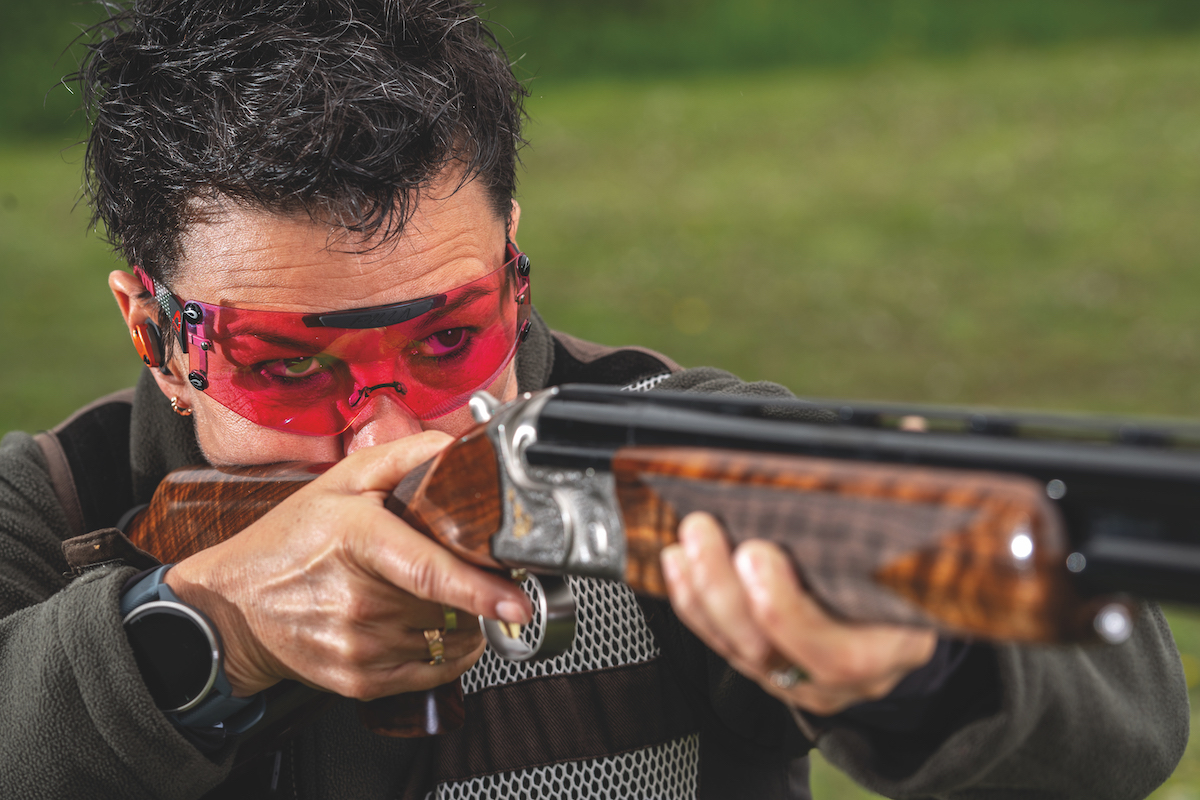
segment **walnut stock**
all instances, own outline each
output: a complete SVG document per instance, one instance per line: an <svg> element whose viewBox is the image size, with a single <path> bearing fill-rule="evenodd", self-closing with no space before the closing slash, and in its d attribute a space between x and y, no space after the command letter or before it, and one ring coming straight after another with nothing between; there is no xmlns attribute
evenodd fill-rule
<svg viewBox="0 0 1200 800"><path fill-rule="evenodd" d="M149 507L135 518L127 532L133 543L166 563L174 563L237 534L328 469L329 465L277 464L235 468L189 467L174 471L161 482ZM407 495L411 507L402 500L405 491L411 492L413 481L403 483L387 506L427 535L436 531L461 554L480 552L479 562L487 564L487 536L497 528L500 512L496 461L485 436L479 430L414 472L413 477L426 479L418 490ZM374 733L397 737L433 736L461 727L464 717L463 696L458 681L429 690L359 704L360 719ZM280 720L273 721L263 735L270 738L296 730L295 720L311 718L314 707L323 704L328 696L299 693L303 698ZM249 749L263 749L252 742Z"/></svg>

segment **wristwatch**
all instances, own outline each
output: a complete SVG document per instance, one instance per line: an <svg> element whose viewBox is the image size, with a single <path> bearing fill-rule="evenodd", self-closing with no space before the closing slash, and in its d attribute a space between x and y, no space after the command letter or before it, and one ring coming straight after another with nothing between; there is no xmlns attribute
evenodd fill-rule
<svg viewBox="0 0 1200 800"><path fill-rule="evenodd" d="M249 697L234 697L223 667L223 650L219 632L210 619L199 610L181 601L162 579L173 564L157 568L140 579L121 596L120 607L124 628L131 644L139 670L157 706L177 725L192 728L222 726L229 733L242 733L258 721L265 711L265 701L260 693Z"/></svg>

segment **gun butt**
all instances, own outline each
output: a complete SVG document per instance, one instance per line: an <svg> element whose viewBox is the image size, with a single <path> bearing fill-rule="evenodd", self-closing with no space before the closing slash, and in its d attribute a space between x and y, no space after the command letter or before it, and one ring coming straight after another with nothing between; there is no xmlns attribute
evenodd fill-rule
<svg viewBox="0 0 1200 800"><path fill-rule="evenodd" d="M275 464L259 466L228 468L201 466L183 468L170 473L160 484L149 506L130 521L126 533L133 543L165 563L174 563L227 539L250 525L292 494L327 470L330 464ZM458 681L430 690L384 698L359 705L359 717L372 732L393 737L415 737L441 734L461 726L465 718L461 687ZM246 752L258 752L269 743L292 735L329 702L330 695L308 691L285 703L279 702L280 713L271 715L271 724L251 732Z"/></svg>
<svg viewBox="0 0 1200 800"><path fill-rule="evenodd" d="M252 524L285 499L328 469L329 464L274 464L258 466L229 468L202 466L185 467L171 472L159 485L148 507L136 516L127 527L126 533L134 544L159 558L164 563L174 563L225 540Z"/></svg>

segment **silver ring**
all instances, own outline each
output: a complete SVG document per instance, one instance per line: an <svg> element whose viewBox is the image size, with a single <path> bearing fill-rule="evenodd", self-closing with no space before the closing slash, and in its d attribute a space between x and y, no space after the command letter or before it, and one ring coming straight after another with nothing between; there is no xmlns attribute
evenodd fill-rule
<svg viewBox="0 0 1200 800"><path fill-rule="evenodd" d="M771 671L768 676L771 683L777 688L784 690L788 690L801 683L809 682L811 676L801 667L795 665L791 665L784 669L780 669Z"/></svg>

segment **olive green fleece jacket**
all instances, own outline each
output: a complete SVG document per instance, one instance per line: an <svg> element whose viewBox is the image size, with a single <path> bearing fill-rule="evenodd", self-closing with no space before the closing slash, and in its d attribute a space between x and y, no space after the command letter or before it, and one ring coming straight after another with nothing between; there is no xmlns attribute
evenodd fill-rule
<svg viewBox="0 0 1200 800"><path fill-rule="evenodd" d="M4 725L0 750L0 798L197 798L211 791L216 798L234 760L233 745L209 756L196 749L157 711L138 673L117 613L120 588L136 570L126 566L103 567L71 580L59 546L71 528L53 489L42 451L28 434L11 433L0 444L0 712ZM939 719L926 724L928 747L912 746L910 732L875 731L837 719L810 719L823 755L861 784L885 796L923 798L1079 797L1094 800L1143 797L1170 775L1187 742L1189 712L1183 672L1168 627L1155 605L1143 608L1133 639L1117 647L986 647L982 681L994 683L989 700L976 708L934 706ZM289 783L296 796L308 798L391 798L401 794L406 774L421 767L422 744L373 736L361 728L349 701L336 704L291 744ZM136 500L145 501L167 471L200 460L189 420L175 416L146 375L134 398L130 456ZM556 370L554 361L580 354L567 337L554 338L536 316L535 328L519 355L518 376L522 391L543 387ZM723 372L703 369L678 371L657 388L776 395L778 386L740 383ZM655 630L686 668L723 672L716 656L700 654L698 643L675 620L667 631ZM805 797L806 787L793 783L804 750L790 733L776 760L778 796L788 796L788 770L793 774L792 796ZM714 706L755 691L736 675L717 674Z"/></svg>

